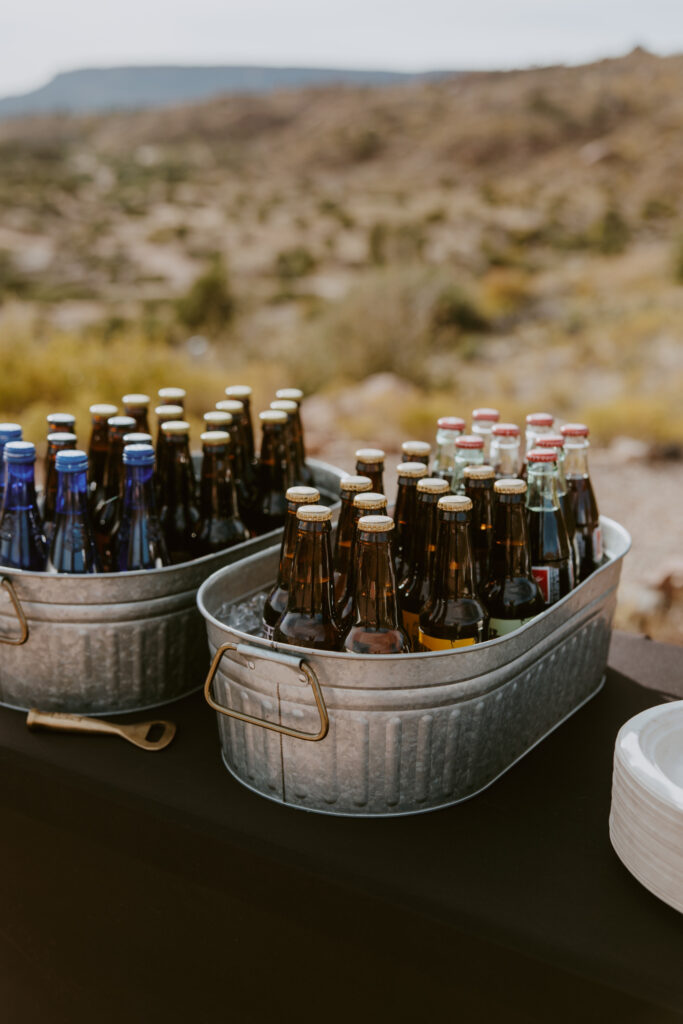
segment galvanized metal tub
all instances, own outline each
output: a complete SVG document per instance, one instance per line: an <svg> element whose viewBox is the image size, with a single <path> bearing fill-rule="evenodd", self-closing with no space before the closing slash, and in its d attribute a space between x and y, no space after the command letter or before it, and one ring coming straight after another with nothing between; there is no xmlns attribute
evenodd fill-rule
<svg viewBox="0 0 683 1024"><path fill-rule="evenodd" d="M214 574L199 590L197 601L206 623L213 662L204 688L207 699L216 711L224 764L237 779L263 796L291 806L337 815L378 816L419 813L456 803L483 790L595 694L603 685L621 561L631 545L628 533L615 521L600 517L608 561L574 591L513 634L460 650L407 655L373 656L314 651L264 640L224 625L219 616L224 605L243 600L273 583L279 550L272 548L253 556L238 569L230 566Z"/></svg>
<svg viewBox="0 0 683 1024"><path fill-rule="evenodd" d="M79 577L65 574L32 573L0 567L0 703L10 707L106 714L154 707L174 700L202 686L208 665L204 627L196 603L197 589L206 578L220 568L241 564L246 557L280 542L281 529L234 546L224 552L163 569ZM309 460L317 485L329 500L336 500L343 471L316 460Z"/></svg>

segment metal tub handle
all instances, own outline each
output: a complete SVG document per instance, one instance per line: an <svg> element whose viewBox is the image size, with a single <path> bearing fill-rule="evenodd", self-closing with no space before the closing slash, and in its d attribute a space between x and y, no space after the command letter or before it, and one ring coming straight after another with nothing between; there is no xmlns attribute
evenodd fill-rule
<svg viewBox="0 0 683 1024"><path fill-rule="evenodd" d="M315 672L303 659L230 642L226 642L218 648L212 662L204 685L204 696L210 707L220 714L257 726L298 739L315 742L324 739L329 729L329 718L323 694ZM248 659L261 658L290 666L295 670L303 672L312 690L320 718L320 730L314 734L275 723L228 708L216 702L211 691L213 682L223 656L228 651L236 651Z"/></svg>
<svg viewBox="0 0 683 1024"><path fill-rule="evenodd" d="M17 637L4 636L0 635L0 643L16 646L22 645L28 640L29 634L28 622L17 595L11 580L6 577L0 577L0 584L8 593L21 629L21 634Z"/></svg>

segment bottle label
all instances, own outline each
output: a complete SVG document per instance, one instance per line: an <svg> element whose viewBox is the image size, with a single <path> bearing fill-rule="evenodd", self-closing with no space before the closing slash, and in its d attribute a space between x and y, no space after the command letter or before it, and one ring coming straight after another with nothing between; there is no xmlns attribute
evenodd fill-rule
<svg viewBox="0 0 683 1024"><path fill-rule="evenodd" d="M599 526L594 529L592 536L593 554L595 563L598 564L602 561L603 555L603 544L601 527Z"/></svg>
<svg viewBox="0 0 683 1024"><path fill-rule="evenodd" d="M412 647L415 648L418 642L419 626L419 614L405 611L402 611L402 618L404 630L408 635Z"/></svg>
<svg viewBox="0 0 683 1024"><path fill-rule="evenodd" d="M262 633L264 638L270 640L274 639L274 627L262 621Z"/></svg>
<svg viewBox="0 0 683 1024"><path fill-rule="evenodd" d="M444 650L466 647L476 644L475 638L466 638L455 640L451 640L429 636L419 629L418 634L418 641L419 645L430 650Z"/></svg>
<svg viewBox="0 0 683 1024"><path fill-rule="evenodd" d="M560 572L558 568L549 566L532 566L532 573L541 590L546 605L552 604L559 600L560 596Z"/></svg>
<svg viewBox="0 0 683 1024"><path fill-rule="evenodd" d="M531 620L531 617L516 619L506 619L490 618L489 623L489 639L493 639L497 637L506 635L513 632Z"/></svg>

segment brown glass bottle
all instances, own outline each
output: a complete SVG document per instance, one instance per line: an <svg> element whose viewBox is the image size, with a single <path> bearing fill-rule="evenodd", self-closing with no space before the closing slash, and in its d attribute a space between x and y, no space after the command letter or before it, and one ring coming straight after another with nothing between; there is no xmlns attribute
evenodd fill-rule
<svg viewBox="0 0 683 1024"><path fill-rule="evenodd" d="M51 413L46 418L48 426L48 434L62 432L75 433L75 427L76 421L74 415L67 413Z"/></svg>
<svg viewBox="0 0 683 1024"><path fill-rule="evenodd" d="M494 468L487 464L478 466L469 466L464 469L465 494L472 502L471 524L470 528L477 588L480 589L489 578L491 553L493 541L494 492Z"/></svg>
<svg viewBox="0 0 683 1024"><path fill-rule="evenodd" d="M267 597L264 606L262 620L263 633L266 639L273 639L274 628L286 609L298 529L297 511L300 506L306 504L317 504L321 498L317 489L306 486L293 486L286 491L287 513L281 545L278 576L275 585Z"/></svg>
<svg viewBox="0 0 683 1024"><path fill-rule="evenodd" d="M91 515L104 498L104 482L108 449L108 420L112 417L117 415L117 407L111 404L102 403L92 405L89 410L91 417L91 434L88 451L88 502Z"/></svg>
<svg viewBox="0 0 683 1024"><path fill-rule="evenodd" d="M231 448L233 460L233 472L237 494L240 517L253 533L256 529L255 520L258 491L258 480L257 467L248 455L245 428L245 407L243 402L233 399L226 399L216 403L216 411L229 413L232 417L232 423L224 428L231 434Z"/></svg>
<svg viewBox="0 0 683 1024"><path fill-rule="evenodd" d="M400 623L395 577L393 569L390 539L394 528L394 521L389 516L371 515L360 517L357 526L357 559L354 608L354 622L344 636L343 646L346 651L361 654L377 654L381 655L405 653L410 652L410 641Z"/></svg>
<svg viewBox="0 0 683 1024"><path fill-rule="evenodd" d="M65 431L59 431L48 434L47 445L45 484L43 514L44 533L48 544L51 540L55 520L58 483L58 475L56 467L56 460L58 452L62 450L76 449L77 438L75 434Z"/></svg>
<svg viewBox="0 0 683 1024"><path fill-rule="evenodd" d="M335 601L338 607L345 592L350 563L354 526L353 504L356 494L371 491L372 485L369 477L359 476L348 476L340 481L341 508L335 536L333 556Z"/></svg>
<svg viewBox="0 0 683 1024"><path fill-rule="evenodd" d="M160 474L163 460L165 438L162 429L163 423L173 421L182 421L184 414L182 406L173 404L164 404L155 407L155 414L157 418L156 457L157 478Z"/></svg>
<svg viewBox="0 0 683 1024"><path fill-rule="evenodd" d="M274 641L316 649L341 650L341 631L335 615L332 575L331 534L331 514L329 509L319 505L300 505L297 511L298 529L287 603L284 613L274 629Z"/></svg>
<svg viewBox="0 0 683 1024"><path fill-rule="evenodd" d="M179 406L184 413L186 398L186 389L178 387L165 387L158 390L157 395L161 404Z"/></svg>
<svg viewBox="0 0 683 1024"><path fill-rule="evenodd" d="M567 487L568 501L573 521L575 550L576 549L578 582L582 582L602 563L604 554L598 506L591 482L588 465L589 435L588 427L583 424L565 424L561 429L561 433L565 440L565 451L564 468Z"/></svg>
<svg viewBox="0 0 683 1024"><path fill-rule="evenodd" d="M422 463L428 466L431 456L432 448L430 443L416 440L411 440L402 443L401 449L403 463L415 462L416 463Z"/></svg>
<svg viewBox="0 0 683 1024"><path fill-rule="evenodd" d="M93 530L96 547L103 571L108 572L113 570L113 541L121 514L123 495L123 467L122 458L124 446L124 436L136 429L135 420L129 416L113 416L108 419L108 448L105 469L103 498L94 511Z"/></svg>
<svg viewBox="0 0 683 1024"><path fill-rule="evenodd" d="M405 578L399 588L399 599L402 615L402 624L410 639L412 650L418 650L419 613L430 595L434 553L436 548L437 522L436 512L439 499L450 491L448 481L440 478L426 478L418 481L417 492L416 541L411 565Z"/></svg>
<svg viewBox="0 0 683 1024"><path fill-rule="evenodd" d="M488 614L479 596L470 533L472 502L467 496L449 495L439 499L437 510L437 539L430 594L419 614L418 648L423 651L444 650L470 646L488 639Z"/></svg>
<svg viewBox="0 0 683 1024"><path fill-rule="evenodd" d="M539 585L546 605L551 605L569 593L574 585L572 552L564 518L560 508L557 490L557 455L555 450L536 448L526 453L528 484L526 505L533 573Z"/></svg>
<svg viewBox="0 0 683 1024"><path fill-rule="evenodd" d="M297 410L294 427L298 450L298 459L301 470L301 474L304 484L309 485L313 484L313 474L306 460L306 454L304 433L301 415L301 405L304 396L303 391L297 388L283 388L276 391L276 399L281 400L290 400L297 403Z"/></svg>
<svg viewBox="0 0 683 1024"><path fill-rule="evenodd" d="M188 561L197 556L199 549L198 541L199 513L196 502L196 486L189 444L189 424L185 421L166 421L161 428L164 436L163 449L163 464L160 468L159 520L171 563L176 564Z"/></svg>
<svg viewBox="0 0 683 1024"><path fill-rule="evenodd" d="M243 403L242 421L247 457L250 462L255 462L255 443L251 412L251 408L252 388L247 385L234 385L225 388L226 399L239 401Z"/></svg>
<svg viewBox="0 0 683 1024"><path fill-rule="evenodd" d="M277 399L270 404L271 409L285 412L287 416L287 426L288 442L294 485L304 485L303 468L300 463L300 451L297 428L298 406L293 400Z"/></svg>
<svg viewBox="0 0 683 1024"><path fill-rule="evenodd" d="M287 413L276 410L266 410L259 414L262 431L261 449L258 467L258 485L253 515L254 528L259 535L284 526L286 514L286 492L289 487L294 485L287 429Z"/></svg>
<svg viewBox="0 0 683 1024"><path fill-rule="evenodd" d="M123 396L122 401L125 414L134 418L136 425L136 431L141 432L150 433L148 413L150 402L150 396L140 393L133 393Z"/></svg>
<svg viewBox="0 0 683 1024"><path fill-rule="evenodd" d="M384 495L372 491L356 492L353 499L351 537L351 544L349 554L345 588L336 604L337 618L344 634L353 622L354 613L355 586L357 563L357 524L362 516L370 514L386 514L387 506L387 500Z"/></svg>
<svg viewBox="0 0 683 1024"><path fill-rule="evenodd" d="M494 489L496 495L490 577L483 589L483 599L489 613L489 639L510 633L543 611L545 606L542 594L532 572L525 500L527 487L524 480L512 478L506 478L495 482Z"/></svg>
<svg viewBox="0 0 683 1024"><path fill-rule="evenodd" d="M200 519L197 529L197 554L204 555L224 550L248 539L251 534L238 516L236 493L230 467L229 449L230 437L227 432L215 430L201 433L203 454L200 483Z"/></svg>
<svg viewBox="0 0 683 1024"><path fill-rule="evenodd" d="M382 449L375 448L358 449L355 454L356 460L356 466L355 470L356 474L366 476L370 478L372 483L373 491L377 493L384 494L384 488L383 477L385 453Z"/></svg>
<svg viewBox="0 0 683 1024"><path fill-rule="evenodd" d="M393 515L395 530L392 537L392 545L394 568L397 584L401 583L406 576L413 559L413 551L417 536L416 524L417 502L417 484L419 480L429 476L428 466L424 463L414 461L399 464L397 468L398 486Z"/></svg>

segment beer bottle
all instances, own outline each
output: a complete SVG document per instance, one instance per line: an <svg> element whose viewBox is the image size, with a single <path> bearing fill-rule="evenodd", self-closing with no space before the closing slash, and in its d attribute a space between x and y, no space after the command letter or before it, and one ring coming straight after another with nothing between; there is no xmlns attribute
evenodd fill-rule
<svg viewBox="0 0 683 1024"><path fill-rule="evenodd" d="M311 485L313 482L313 474L306 460L306 455L304 434L301 416L301 405L304 396L302 391L297 388L283 388L276 391L276 399L281 400L290 400L297 403L297 411L294 424L295 436L298 448L298 461L301 468L301 475L305 485Z"/></svg>
<svg viewBox="0 0 683 1024"><path fill-rule="evenodd" d="M285 643L317 649L341 650L341 631L335 615L332 575L332 561L330 541L331 525L331 511L323 506L303 504L297 508L297 536L286 608L274 630L274 640L279 643Z"/></svg>
<svg viewBox="0 0 683 1024"><path fill-rule="evenodd" d="M521 469L520 460L520 431L518 425L511 423L496 423L492 429L491 449L489 460L494 469L496 479L509 478L518 478Z"/></svg>
<svg viewBox="0 0 683 1024"><path fill-rule="evenodd" d="M67 413L51 413L46 418L48 426L48 433L66 432L75 433L75 426L76 420L74 415Z"/></svg>
<svg viewBox="0 0 683 1024"><path fill-rule="evenodd" d="M111 540L120 516L123 490L122 461L124 446L123 437L134 431L136 426L135 420L129 416L115 416L108 419L108 448L105 472L103 500L94 512L94 537L100 563L103 571L107 572L112 570L113 562L113 551Z"/></svg>
<svg viewBox="0 0 683 1024"><path fill-rule="evenodd" d="M270 403L270 408L275 410L284 411L287 416L286 430L288 437L288 444L293 477L293 485L304 485L303 476L303 468L300 463L300 447L298 441L296 425L298 413L298 404L292 400L278 399Z"/></svg>
<svg viewBox="0 0 683 1024"><path fill-rule="evenodd" d="M360 518L357 525L357 559L354 604L354 619L343 640L343 649L358 654L396 654L410 652L410 643L408 637L401 625L397 600L396 585L392 562L390 539L394 528L394 522L390 517L382 515L367 515Z"/></svg>
<svg viewBox="0 0 683 1024"><path fill-rule="evenodd" d="M34 444L21 440L10 440L5 443L3 454L5 466L5 489L0 517L0 565L30 571L44 571L47 552L42 522L38 509L35 487L34 468L36 453Z"/></svg>
<svg viewBox="0 0 683 1024"><path fill-rule="evenodd" d="M455 443L458 437L464 433L466 425L465 420L460 417L451 416L438 419L437 423L436 446L436 453L432 465L431 476L446 480L450 486L452 482L455 465Z"/></svg>
<svg viewBox="0 0 683 1024"><path fill-rule="evenodd" d="M491 554L493 543L494 494L494 470L490 465L467 466L464 471L465 494L472 501L472 507L470 527L472 550L477 588L481 588L489 579Z"/></svg>
<svg viewBox="0 0 683 1024"><path fill-rule="evenodd" d="M505 478L495 482L494 489L496 495L490 577L483 589L483 599L489 613L489 639L505 635L515 630L543 611L545 606L542 594L532 572L530 547L525 504L526 482L520 479Z"/></svg>
<svg viewBox="0 0 683 1024"><path fill-rule="evenodd" d="M228 400L236 400L242 402L243 406L242 421L243 425L247 457L250 462L255 462L255 449L254 434L251 415L251 406L252 388L247 385L233 385L225 388L225 395Z"/></svg>
<svg viewBox="0 0 683 1024"><path fill-rule="evenodd" d="M484 441L482 437L474 435L460 435L455 442L455 459L451 487L453 493L464 493L464 471L467 466L485 464L484 453Z"/></svg>
<svg viewBox="0 0 683 1024"><path fill-rule="evenodd" d="M57 485L56 513L47 562L47 571L53 573L88 574L101 571L94 541L88 505L88 458L86 452L76 449L57 451L56 461Z"/></svg>
<svg viewBox="0 0 683 1024"><path fill-rule="evenodd" d="M398 487L393 516L395 527L392 546L395 572L397 583L400 584L407 574L412 561L414 548L417 536L416 524L417 506L417 484L420 479L428 477L428 469L427 464L413 461L399 464L397 468Z"/></svg>
<svg viewBox="0 0 683 1024"><path fill-rule="evenodd" d="M171 564L157 514L154 481L155 455L152 444L131 444L124 448L122 460L124 472L124 493L121 518L114 536L113 569L119 572L156 569Z"/></svg>
<svg viewBox="0 0 683 1024"><path fill-rule="evenodd" d="M158 390L157 394L161 404L168 405L179 406L184 414L186 395L186 390L179 387L166 387Z"/></svg>
<svg viewBox="0 0 683 1024"><path fill-rule="evenodd" d="M478 595L470 534L471 499L463 495L449 495L439 499L437 507L437 539L430 593L419 614L418 649L424 651L443 650L470 646L488 639L488 614Z"/></svg>
<svg viewBox="0 0 683 1024"><path fill-rule="evenodd" d="M51 539L56 513L58 478L56 463L58 452L62 450L72 450L76 448L77 439L75 434L64 431L48 434L47 445L45 483L43 509L43 522L46 538L49 544Z"/></svg>
<svg viewBox="0 0 683 1024"><path fill-rule="evenodd" d="M361 517L368 514L386 514L387 506L387 500L384 495L371 491L355 492L353 500L353 521L351 531L351 541L346 578L346 585L343 592L336 604L337 617L344 635L353 622L355 593L355 587L358 551L357 546L357 524Z"/></svg>
<svg viewBox="0 0 683 1024"><path fill-rule="evenodd" d="M242 402L233 399L216 402L216 411L229 413L232 417L232 423L223 427L231 434L231 451L233 466L233 472L237 494L240 517L250 530L256 531L255 517L258 494L258 478L257 467L248 455L245 431L245 407Z"/></svg>
<svg viewBox="0 0 683 1024"><path fill-rule="evenodd" d="M499 411L493 408L478 408L473 410L472 415L472 435L481 436L484 442L483 453L485 462L489 462L493 427L500 421L500 415Z"/></svg>
<svg viewBox="0 0 683 1024"><path fill-rule="evenodd" d="M436 546L437 522L436 512L439 499L449 492L448 480L437 478L422 478L417 485L417 508L415 544L412 563L405 578L401 583L399 591L399 599L402 615L402 624L411 641L411 650L418 650L419 613L430 595L434 554Z"/></svg>
<svg viewBox="0 0 683 1024"><path fill-rule="evenodd" d="M189 423L182 421L167 421L161 426L164 437L164 464L161 468L160 481L159 520L167 549L172 565L188 561L198 556L198 540L199 512L195 500L196 486L189 444Z"/></svg>
<svg viewBox="0 0 683 1024"><path fill-rule="evenodd" d="M200 518L197 549L200 555L209 554L226 549L249 538L250 534L238 515L236 493L229 460L230 436L226 431L213 430L202 433L203 456L200 485Z"/></svg>
<svg viewBox="0 0 683 1024"><path fill-rule="evenodd" d="M253 514L253 520L257 534L263 534L282 527L285 521L287 504L285 495L288 488L294 485L287 431L287 414L280 410L266 410L259 414L262 431L261 448L258 469L258 483L257 496Z"/></svg>
<svg viewBox="0 0 683 1024"><path fill-rule="evenodd" d="M583 582L603 561L603 545L598 508L588 470L589 431L586 425L570 423L563 426L560 431L565 439L565 461L564 466L568 492L568 502L573 517L578 563L578 582Z"/></svg>
<svg viewBox="0 0 683 1024"><path fill-rule="evenodd" d="M155 407L155 414L157 418L156 461L157 477L161 476L164 459L164 450L165 438L162 427L165 422L176 421L182 421L184 414L182 406L175 404L163 404Z"/></svg>
<svg viewBox="0 0 683 1024"><path fill-rule="evenodd" d="M536 448L554 450L556 455L555 468L555 473L559 503L564 518L572 554L573 572L574 583L578 582L579 556L576 540L576 531L573 516L573 511L569 499L565 470L564 437L560 434L551 433L537 438Z"/></svg>
<svg viewBox="0 0 683 1024"><path fill-rule="evenodd" d="M132 393L123 396L122 402L125 415L130 416L135 420L136 427L136 431L140 432L149 433L148 411L150 402L150 397L144 394Z"/></svg>
<svg viewBox="0 0 683 1024"><path fill-rule="evenodd" d="M403 463L415 462L424 464L428 467L432 449L430 443L417 440L412 440L403 442L401 447Z"/></svg>
<svg viewBox="0 0 683 1024"><path fill-rule="evenodd" d="M385 452L378 448L363 448L356 451L355 455L356 459L356 465L355 470L356 474L369 477L372 483L373 492L381 494L384 493L383 475L384 467Z"/></svg>
<svg viewBox="0 0 683 1024"><path fill-rule="evenodd" d="M1 510L4 491L4 479L6 470L3 456L5 444L10 440L22 440L22 427L18 424L6 422L7 423L0 423L0 510Z"/></svg>
<svg viewBox="0 0 683 1024"><path fill-rule="evenodd" d="M551 605L569 593L574 585L572 553L565 522L560 508L557 490L556 465L556 453L554 449L535 448L527 453L528 490L526 502L533 574L538 583L547 606Z"/></svg>
<svg viewBox="0 0 683 1024"><path fill-rule="evenodd" d="M266 639L273 639L274 628L286 608L288 596L298 528L297 511L302 504L317 504L321 498L317 489L306 486L293 486L286 491L287 513L281 545L278 576L275 584L265 601L262 620L263 632Z"/></svg>
<svg viewBox="0 0 683 1024"><path fill-rule="evenodd" d="M134 444L152 444L153 440L151 434L140 432L132 432L124 435L123 439L124 449L127 445Z"/></svg>
<svg viewBox="0 0 683 1024"><path fill-rule="evenodd" d="M554 418L552 414L545 412L536 412L526 415L525 452L529 451L535 447L537 439L545 434L552 433L554 422Z"/></svg>
<svg viewBox="0 0 683 1024"><path fill-rule="evenodd" d="M90 406L91 424L91 434L88 451L89 507L92 514L104 498L104 484L108 447L108 419L117 415L117 406L107 403L98 403Z"/></svg>
<svg viewBox="0 0 683 1024"><path fill-rule="evenodd" d="M353 504L356 494L372 490L372 484L369 478L364 476L347 476L340 481L341 508L336 531L333 555L335 602L338 607L346 590L354 533L354 525Z"/></svg>

